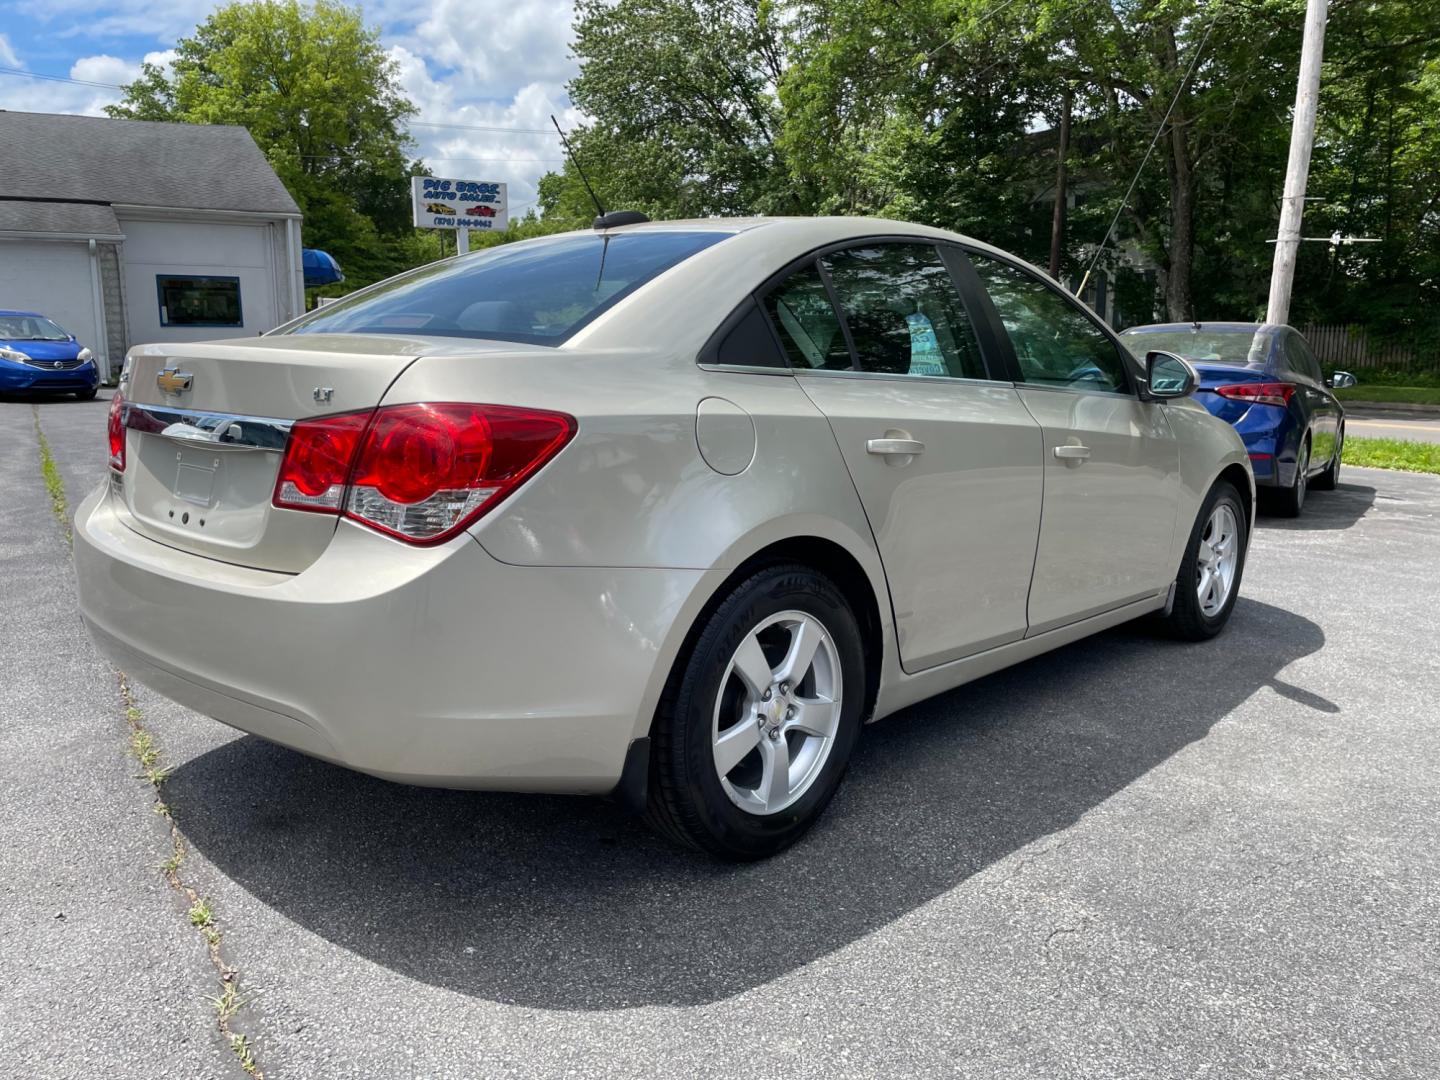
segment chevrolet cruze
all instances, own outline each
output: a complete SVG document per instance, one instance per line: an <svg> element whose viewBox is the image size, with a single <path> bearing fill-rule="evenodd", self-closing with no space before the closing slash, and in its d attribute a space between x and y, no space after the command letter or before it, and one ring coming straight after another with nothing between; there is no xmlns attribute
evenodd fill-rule
<svg viewBox="0 0 1440 1080"><path fill-rule="evenodd" d="M865 219L757 219L641 224L533 239L429 265L366 289L256 339L134 348L109 415L109 479L77 509L74 547L84 616L96 643L133 677L203 714L305 753L392 780L454 787L616 794L676 841L734 860L764 857L795 841L833 796L865 722L1122 621L1153 614L1181 638L1207 639L1225 626L1241 583L1255 492L1245 449L1234 430L1189 398L1195 372L1171 353L1134 360L1105 325L1043 274L995 248L937 229Z"/></svg>

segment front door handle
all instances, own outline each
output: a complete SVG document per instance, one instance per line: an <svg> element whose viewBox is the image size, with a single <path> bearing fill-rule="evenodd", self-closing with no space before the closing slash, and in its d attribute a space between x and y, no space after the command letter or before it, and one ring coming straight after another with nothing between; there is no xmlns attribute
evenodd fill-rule
<svg viewBox="0 0 1440 1080"><path fill-rule="evenodd" d="M887 456L913 456L922 453L925 447L923 442L906 438L885 437L869 439L866 444L867 452L874 455Z"/></svg>
<svg viewBox="0 0 1440 1080"><path fill-rule="evenodd" d="M1087 446L1072 444L1068 444L1055 447L1053 451L1054 457L1061 460L1070 460L1085 461L1091 457L1091 450Z"/></svg>

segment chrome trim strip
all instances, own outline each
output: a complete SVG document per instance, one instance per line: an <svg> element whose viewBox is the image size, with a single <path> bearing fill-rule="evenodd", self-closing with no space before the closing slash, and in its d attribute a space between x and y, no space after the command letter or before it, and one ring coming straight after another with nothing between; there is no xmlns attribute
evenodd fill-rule
<svg viewBox="0 0 1440 1080"><path fill-rule="evenodd" d="M188 443L202 443L212 449L266 449L279 451L285 448L294 421L280 419L126 402L123 408L122 421L124 427Z"/></svg>
<svg viewBox="0 0 1440 1080"><path fill-rule="evenodd" d="M798 377L842 378L875 381L902 381L906 383L916 382L1013 388L1018 388L1019 384L1008 380L949 376L922 375L842 369L806 368L792 368L791 372Z"/></svg>

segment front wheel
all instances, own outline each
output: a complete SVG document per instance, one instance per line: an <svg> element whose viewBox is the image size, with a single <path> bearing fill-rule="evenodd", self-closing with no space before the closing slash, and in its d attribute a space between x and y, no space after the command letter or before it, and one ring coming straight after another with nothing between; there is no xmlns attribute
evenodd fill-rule
<svg viewBox="0 0 1440 1080"><path fill-rule="evenodd" d="M657 831L679 843L730 860L754 860L774 855L798 839L817 819L839 785L858 734L866 689L861 634L853 610L830 579L807 566L788 564L763 568L738 585L709 616L660 706L654 728L647 819Z"/></svg>
<svg viewBox="0 0 1440 1080"><path fill-rule="evenodd" d="M97 395L97 388L77 391L73 393L77 400L84 401L93 400Z"/></svg>
<svg viewBox="0 0 1440 1080"><path fill-rule="evenodd" d="M1182 640L1199 641L1215 637L1227 623L1237 599L1247 551L1247 516L1237 490L1228 482L1220 481L1211 489L1196 519L1175 584L1175 600L1165 621L1172 634Z"/></svg>

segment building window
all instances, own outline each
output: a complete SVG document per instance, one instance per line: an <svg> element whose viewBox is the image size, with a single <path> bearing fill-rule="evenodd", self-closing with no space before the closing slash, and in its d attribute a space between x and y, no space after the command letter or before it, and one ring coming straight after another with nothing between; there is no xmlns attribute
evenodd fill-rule
<svg viewBox="0 0 1440 1080"><path fill-rule="evenodd" d="M156 277L161 326L237 326L243 326L239 278L215 276L173 276L161 275Z"/></svg>

